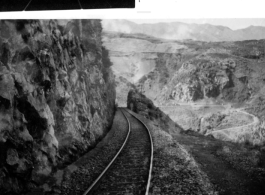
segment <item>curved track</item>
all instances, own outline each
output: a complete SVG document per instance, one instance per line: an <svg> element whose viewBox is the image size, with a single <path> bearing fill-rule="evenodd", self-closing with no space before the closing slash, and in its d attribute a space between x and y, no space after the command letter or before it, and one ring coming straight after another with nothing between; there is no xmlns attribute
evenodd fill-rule
<svg viewBox="0 0 265 195"><path fill-rule="evenodd" d="M125 194L132 194L137 195L148 194L151 176L152 169L153 153L153 145L151 135L146 125L139 119L135 116L131 114L123 109L121 110L128 122L128 134L122 146L116 155L113 159L101 174L83 195L91 194L96 195L96 194L105 195L116 194L114 195Z"/></svg>

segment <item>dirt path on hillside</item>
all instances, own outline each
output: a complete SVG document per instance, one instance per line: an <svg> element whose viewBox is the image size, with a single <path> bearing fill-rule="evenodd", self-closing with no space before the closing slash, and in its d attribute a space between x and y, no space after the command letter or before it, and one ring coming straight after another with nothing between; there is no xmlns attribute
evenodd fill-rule
<svg viewBox="0 0 265 195"><path fill-rule="evenodd" d="M188 150L188 151L194 158L201 168L207 175L220 195L258 195L265 194L265 152L246 146L230 142L227 142L212 138L213 137L203 135L193 131L185 131L179 135L174 136L176 140ZM212 132L231 131L241 131L242 129L259 123L259 119L255 116L242 110L246 108L233 108L229 105L192 104L187 104L185 105L198 106L223 106L229 110L237 111L250 116L254 119L251 122L245 125L226 128L214 131Z"/></svg>
<svg viewBox="0 0 265 195"><path fill-rule="evenodd" d="M260 178L259 175L265 170L264 153L258 157L260 161L256 164L252 163L251 159L257 158L254 156L253 158L253 151L249 149L243 148L240 145L228 142L223 142L219 140L201 135L195 132L191 131L186 131L174 138L186 148L200 166L200 167L208 176L210 180L215 186L217 191L219 191L220 195L258 195L265 194L265 173ZM244 164L240 162L249 162ZM236 154L232 153L237 150ZM256 172L253 170L258 170Z"/></svg>
<svg viewBox="0 0 265 195"><path fill-rule="evenodd" d="M177 103L181 106L194 106L192 107L201 106L215 107L219 107L221 106L232 111L240 112L246 115L252 116L253 120L251 123L239 126L236 126L222 129L214 130L213 131L206 134L206 136L214 132L229 131L241 131L243 128L254 125L259 123L259 119L256 116L245 111L243 110L246 108L238 108L236 109L231 107L231 105L225 105L215 104L211 104L193 103ZM162 107L176 107L174 106L159 106Z"/></svg>
<svg viewBox="0 0 265 195"><path fill-rule="evenodd" d="M227 131L241 131L243 128L251 126L259 123L259 119L254 115L247 112L241 109L245 109L246 108L241 108L239 109L235 109L234 111L243 113L244 114L251 116L253 119L253 121L251 123L244 125L232 127L223 129L215 130L206 134L206 137L209 133L210 134L214 132Z"/></svg>

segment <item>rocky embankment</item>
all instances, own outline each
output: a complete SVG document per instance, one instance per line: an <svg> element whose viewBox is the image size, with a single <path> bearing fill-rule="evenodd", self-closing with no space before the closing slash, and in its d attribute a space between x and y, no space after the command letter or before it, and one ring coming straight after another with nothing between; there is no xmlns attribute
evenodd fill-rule
<svg viewBox="0 0 265 195"><path fill-rule="evenodd" d="M254 194L258 195L263 194L265 190L264 185L265 172L264 151L258 148L249 145L237 144L230 142L221 141L212 137L205 136L193 131L183 131L178 126L167 126L165 130L163 122L169 123L160 118L156 118L149 114L152 112L160 113L154 105L150 106L151 101L136 91L130 91L128 98L128 107L142 115L138 115L150 128L154 143L154 155L153 168L150 191L153 194L218 194L222 195L231 194L240 194L245 195Z"/></svg>
<svg viewBox="0 0 265 195"><path fill-rule="evenodd" d="M171 118L154 105L153 102L144 95L140 93L137 89L133 89L129 91L127 99L127 108L128 108L134 112L139 114L150 120L154 120L158 121L161 126L164 130L165 131L172 134L179 133L181 130L180 126L172 121ZM176 129L173 131L171 129Z"/></svg>
<svg viewBox="0 0 265 195"><path fill-rule="evenodd" d="M102 47L101 38L102 27L99 20L12 20L8 21L1 21L0 26L0 145L0 185L1 193L22 194L27 191L34 189L56 170L72 162L96 144L106 133L112 122L113 118L115 99L115 88L114 77L111 70L107 51Z"/></svg>
<svg viewBox="0 0 265 195"><path fill-rule="evenodd" d="M154 195L165 194L218 194L213 187L205 173L200 168L197 163L187 150L174 139L174 136L180 136L182 129L158 108L154 106L151 100L147 98L136 90L130 90L128 97L128 105L127 107L137 113L137 117L141 118L149 128L153 139L154 149L154 155L152 177L149 192ZM131 112L132 114L136 114Z"/></svg>

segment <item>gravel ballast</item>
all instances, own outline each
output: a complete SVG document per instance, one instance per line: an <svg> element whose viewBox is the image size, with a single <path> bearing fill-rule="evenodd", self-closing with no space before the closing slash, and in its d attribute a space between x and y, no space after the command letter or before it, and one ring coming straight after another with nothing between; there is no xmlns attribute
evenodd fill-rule
<svg viewBox="0 0 265 195"><path fill-rule="evenodd" d="M190 194L199 195L206 194L211 195L218 194L209 180L206 174L201 170L196 162L190 154L185 150L183 146L178 143L171 135L160 128L160 124L158 122L149 120L140 115L133 113L141 119L149 128L153 139L154 147L154 153L153 168L150 187L149 194L153 195L168 194L166 195L173 194L171 195L182 194Z"/></svg>

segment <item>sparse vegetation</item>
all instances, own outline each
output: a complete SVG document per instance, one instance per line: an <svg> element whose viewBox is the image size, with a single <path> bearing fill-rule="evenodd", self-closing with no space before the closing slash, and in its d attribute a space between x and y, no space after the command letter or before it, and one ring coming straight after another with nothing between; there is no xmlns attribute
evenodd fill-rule
<svg viewBox="0 0 265 195"><path fill-rule="evenodd" d="M103 69L102 67L102 71L103 77L106 83L108 80L110 69L111 65L112 67L112 62L110 60L109 56L109 52L106 48L105 50L105 47L102 47L102 63L104 67Z"/></svg>
<svg viewBox="0 0 265 195"><path fill-rule="evenodd" d="M210 136L205 136L191 130L187 131L182 131L178 124L168 126L171 119L165 114L154 107L150 108L147 106L152 103L144 96L136 92L130 91L129 100L135 103L137 108L136 111L147 119L143 119L150 127L154 141L154 153L156 157L154 160L154 167L151 191L154 194L160 194L162 193L169 194L176 189L172 182L179 184L178 192L188 189L191 192L201 193L201 190L206 190L208 194L213 194L217 191L222 195L235 193L244 195L251 194L258 194L264 190L263 184L265 176L265 154L262 149L253 147L250 143L252 141L247 141L243 144L220 141ZM215 114L209 120L216 123L224 120L225 116ZM177 178L189 178L188 175L193 175L189 180L191 185L187 185L183 180ZM195 184L193 179L199 177L201 183ZM208 185L208 189L204 184L210 182L215 186ZM156 111L160 113L160 117L155 116ZM197 184L198 188L189 187ZM201 171L202 170L208 175L204 175ZM183 151L188 151L185 155ZM178 159L182 156L182 160ZM173 172L172 167L175 167ZM192 161L193 166L190 165ZM208 109L214 109L209 107ZM192 156L190 159L190 153ZM172 174L174 172L174 178Z"/></svg>
<svg viewBox="0 0 265 195"><path fill-rule="evenodd" d="M249 59L260 59L264 58L265 47L264 49L265 40L249 40L245 41L235 42L234 49L233 47L231 48L232 52L232 54L238 56L243 57Z"/></svg>

